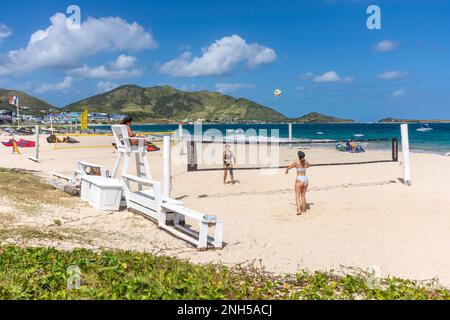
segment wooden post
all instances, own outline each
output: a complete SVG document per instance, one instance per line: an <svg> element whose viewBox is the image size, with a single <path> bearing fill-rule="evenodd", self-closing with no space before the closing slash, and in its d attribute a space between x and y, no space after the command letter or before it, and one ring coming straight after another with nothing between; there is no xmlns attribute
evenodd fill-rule
<svg viewBox="0 0 450 320"><path fill-rule="evenodd" d="M184 155L185 153L184 141L183 136L183 125L180 124L179 126L178 133L179 142L181 145L180 151L180 155Z"/></svg>
<svg viewBox="0 0 450 320"><path fill-rule="evenodd" d="M293 126L292 128L292 123L289 123L289 142L292 142L293 130L292 132Z"/></svg>
<svg viewBox="0 0 450 320"><path fill-rule="evenodd" d="M288 137L289 142L292 142L293 136L293 130L292 123L290 123L288 124L289 128L289 139ZM289 148L292 148L292 144L289 144Z"/></svg>
<svg viewBox="0 0 450 320"><path fill-rule="evenodd" d="M411 174L410 161L409 140L408 128L408 124L404 123L405 124L401 124L401 128L402 150L403 157L404 175L404 184L408 186L411 186Z"/></svg>
<svg viewBox="0 0 450 320"><path fill-rule="evenodd" d="M35 162L39 162L40 144L40 134L39 130L40 130L38 125L36 125L35 128L35 156L33 157L30 156L29 159Z"/></svg>
<svg viewBox="0 0 450 320"><path fill-rule="evenodd" d="M17 124L19 128L20 125L20 108L19 104L20 102L20 98L21 97L17 96L18 100L17 101L16 107L17 111Z"/></svg>
<svg viewBox="0 0 450 320"><path fill-rule="evenodd" d="M164 136L163 139L163 195L167 197L170 197L171 185L171 137L169 136Z"/></svg>
<svg viewBox="0 0 450 320"><path fill-rule="evenodd" d="M35 128L35 158L38 162L39 161L40 145L40 129L38 125L36 125Z"/></svg>

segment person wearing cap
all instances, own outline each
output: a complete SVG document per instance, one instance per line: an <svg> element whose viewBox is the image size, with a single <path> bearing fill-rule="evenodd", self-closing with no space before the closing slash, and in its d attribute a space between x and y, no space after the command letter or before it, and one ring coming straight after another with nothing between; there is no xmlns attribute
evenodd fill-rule
<svg viewBox="0 0 450 320"><path fill-rule="evenodd" d="M300 151L299 150L298 155L299 160L290 165L286 170L284 174L288 174L291 169L296 169L297 173L295 184L296 199L297 211L297 215L301 215L302 213L306 213L307 207L306 195L309 185L309 180L306 174L306 170L312 166L305 160L306 156L304 152Z"/></svg>

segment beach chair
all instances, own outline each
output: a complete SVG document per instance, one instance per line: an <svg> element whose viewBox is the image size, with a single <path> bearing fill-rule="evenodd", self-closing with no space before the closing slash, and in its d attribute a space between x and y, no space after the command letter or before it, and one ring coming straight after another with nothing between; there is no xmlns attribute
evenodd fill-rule
<svg viewBox="0 0 450 320"><path fill-rule="evenodd" d="M74 171L72 176L69 176L53 172L50 174L57 179L50 180L50 184L57 189L65 192L73 196L79 196L82 188L82 178L90 176L97 176L102 178L109 179L109 172L107 168L103 166L87 162L80 161ZM65 182L61 182L62 179Z"/></svg>
<svg viewBox="0 0 450 320"><path fill-rule="evenodd" d="M194 245L200 250L206 250L209 244L217 249L222 249L223 227L223 223L218 220L216 216L209 216L190 209L186 208L182 202L162 195L161 190L161 184L158 182L125 174L122 177L125 183L125 196L127 200L127 205L129 209L133 209L156 221L159 227L176 236ZM194 230L185 223L186 218L198 222L198 231ZM141 186L137 192L132 191L131 184L135 183ZM215 226L214 236L209 238L208 234L209 228Z"/></svg>
<svg viewBox="0 0 450 320"><path fill-rule="evenodd" d="M145 179L152 179L148 162L147 155L147 150L145 144L145 138L134 137L130 138L128 134L128 130L126 125L113 125L112 130L116 146L119 153L119 156L116 162L112 173L112 177L115 178L118 176L118 170L123 160L124 163L122 173L122 175L128 173L131 156L134 154L136 163L136 172L137 176L141 177L142 173L142 166L144 166ZM138 140L138 145L133 145L130 140Z"/></svg>
<svg viewBox="0 0 450 320"><path fill-rule="evenodd" d="M78 185L82 184L81 183L81 177L84 176L95 175L100 176L106 178L110 178L109 171L106 167L100 165L82 161L80 161L77 165L76 169L74 171L72 176L68 176L57 173L52 173L52 175L56 177Z"/></svg>

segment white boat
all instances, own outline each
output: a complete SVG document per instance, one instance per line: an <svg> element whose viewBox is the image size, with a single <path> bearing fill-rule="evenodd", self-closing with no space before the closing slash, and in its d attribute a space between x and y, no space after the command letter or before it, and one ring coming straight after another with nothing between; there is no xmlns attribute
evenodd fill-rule
<svg viewBox="0 0 450 320"><path fill-rule="evenodd" d="M355 134L354 137L364 137L364 134Z"/></svg>
<svg viewBox="0 0 450 320"><path fill-rule="evenodd" d="M430 128L428 124L422 124L421 127L416 129L417 131L422 132L426 132L434 130L432 129L434 128Z"/></svg>
<svg viewBox="0 0 450 320"><path fill-rule="evenodd" d="M42 131L48 133L53 134L56 133L54 132L59 133L58 129L50 128L41 128Z"/></svg>
<svg viewBox="0 0 450 320"><path fill-rule="evenodd" d="M324 135L324 133L322 132L316 132L317 135Z"/></svg>

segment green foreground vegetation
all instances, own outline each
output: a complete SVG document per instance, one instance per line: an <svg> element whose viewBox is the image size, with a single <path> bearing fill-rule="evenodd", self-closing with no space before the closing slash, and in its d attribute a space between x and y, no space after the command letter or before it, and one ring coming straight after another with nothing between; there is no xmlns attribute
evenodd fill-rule
<svg viewBox="0 0 450 320"><path fill-rule="evenodd" d="M0 299L259 299L450 299L449 291L431 284L427 285L395 278L382 279L376 286L371 286L367 275L337 276L330 273L318 272L314 273L302 272L295 275L277 276L255 269L209 265L194 265L182 260L139 253L116 251L104 251L99 253L82 249L67 252L43 248L22 248L14 246L0 246ZM71 290L67 286L77 284L73 266L78 266L81 275L80 288Z"/></svg>

